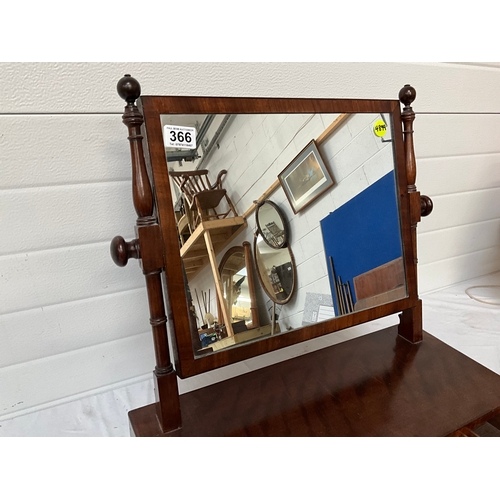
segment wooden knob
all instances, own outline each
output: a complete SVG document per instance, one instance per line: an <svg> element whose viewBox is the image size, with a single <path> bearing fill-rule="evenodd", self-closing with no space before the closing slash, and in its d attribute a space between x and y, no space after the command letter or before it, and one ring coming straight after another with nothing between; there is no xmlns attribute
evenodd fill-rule
<svg viewBox="0 0 500 500"><path fill-rule="evenodd" d="M423 195L422 194L420 198L421 208L421 216L423 217L427 216L432 212L433 208L433 204L432 199L427 196Z"/></svg>
<svg viewBox="0 0 500 500"><path fill-rule="evenodd" d="M139 82L128 74L127 74L117 82L117 91L120 97L125 100L129 103L134 103L140 96L141 92L141 88Z"/></svg>
<svg viewBox="0 0 500 500"><path fill-rule="evenodd" d="M139 242L138 238L127 243L122 236L117 236L111 241L110 250L112 258L116 265L120 267L124 267L130 258L140 259L140 251Z"/></svg>
<svg viewBox="0 0 500 500"><path fill-rule="evenodd" d="M406 108L407 107L411 106L416 97L416 90L411 85L407 84L400 90L399 94L399 98L400 102L404 104Z"/></svg>

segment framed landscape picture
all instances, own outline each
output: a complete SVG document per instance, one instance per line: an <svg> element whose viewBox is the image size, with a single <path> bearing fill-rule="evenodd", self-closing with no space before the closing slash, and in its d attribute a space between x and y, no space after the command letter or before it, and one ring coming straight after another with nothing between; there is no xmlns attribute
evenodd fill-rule
<svg viewBox="0 0 500 500"><path fill-rule="evenodd" d="M280 182L290 203L294 213L298 213L315 200L323 193L335 184L319 152L314 140L312 140L282 172L277 176Z"/></svg>

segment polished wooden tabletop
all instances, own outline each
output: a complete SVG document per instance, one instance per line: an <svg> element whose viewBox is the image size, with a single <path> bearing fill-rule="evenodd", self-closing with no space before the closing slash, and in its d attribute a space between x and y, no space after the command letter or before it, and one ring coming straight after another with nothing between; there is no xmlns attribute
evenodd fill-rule
<svg viewBox="0 0 500 500"><path fill-rule="evenodd" d="M242 375L180 396L182 428L167 434L171 436L448 436L465 427L472 428L500 414L500 376L425 332L423 343L412 344L397 335L397 326L386 329ZM138 436L161 436L155 415L154 404L129 412L132 434Z"/></svg>

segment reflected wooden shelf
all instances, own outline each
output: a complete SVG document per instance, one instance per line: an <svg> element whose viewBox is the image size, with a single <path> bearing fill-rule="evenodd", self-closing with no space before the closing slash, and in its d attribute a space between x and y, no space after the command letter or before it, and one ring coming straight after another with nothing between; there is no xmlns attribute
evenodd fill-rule
<svg viewBox="0 0 500 500"><path fill-rule="evenodd" d="M209 231L215 255L230 243L243 229L247 227L247 223L244 217L238 216L235 217L201 222L189 238L181 248L180 253L186 272L188 279L191 279L210 263L209 253L204 236Z"/></svg>

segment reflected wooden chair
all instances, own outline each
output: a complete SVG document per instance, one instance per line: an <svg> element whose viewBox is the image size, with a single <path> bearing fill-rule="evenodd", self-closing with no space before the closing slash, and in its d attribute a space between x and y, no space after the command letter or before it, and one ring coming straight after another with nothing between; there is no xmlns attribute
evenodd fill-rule
<svg viewBox="0 0 500 500"><path fill-rule="evenodd" d="M190 227L188 218L187 214L182 214L177 220L177 225L178 233L181 245L184 245L191 235L192 231Z"/></svg>
<svg viewBox="0 0 500 500"><path fill-rule="evenodd" d="M181 195L181 199L180 210L176 212L176 216L177 226L181 246L184 245L194 231L193 213L191 209L187 206L184 195Z"/></svg>
<svg viewBox="0 0 500 500"><path fill-rule="evenodd" d="M181 191L186 201L186 211L191 210L195 216L193 222L193 230L202 221L227 218L232 212L234 218L238 215L232 202L227 193L226 189L222 188L222 180L227 171L225 170L220 171L214 184L209 183L208 170L196 170L194 171L172 171L168 173ZM224 199L226 203L226 207L222 208L221 203Z"/></svg>

